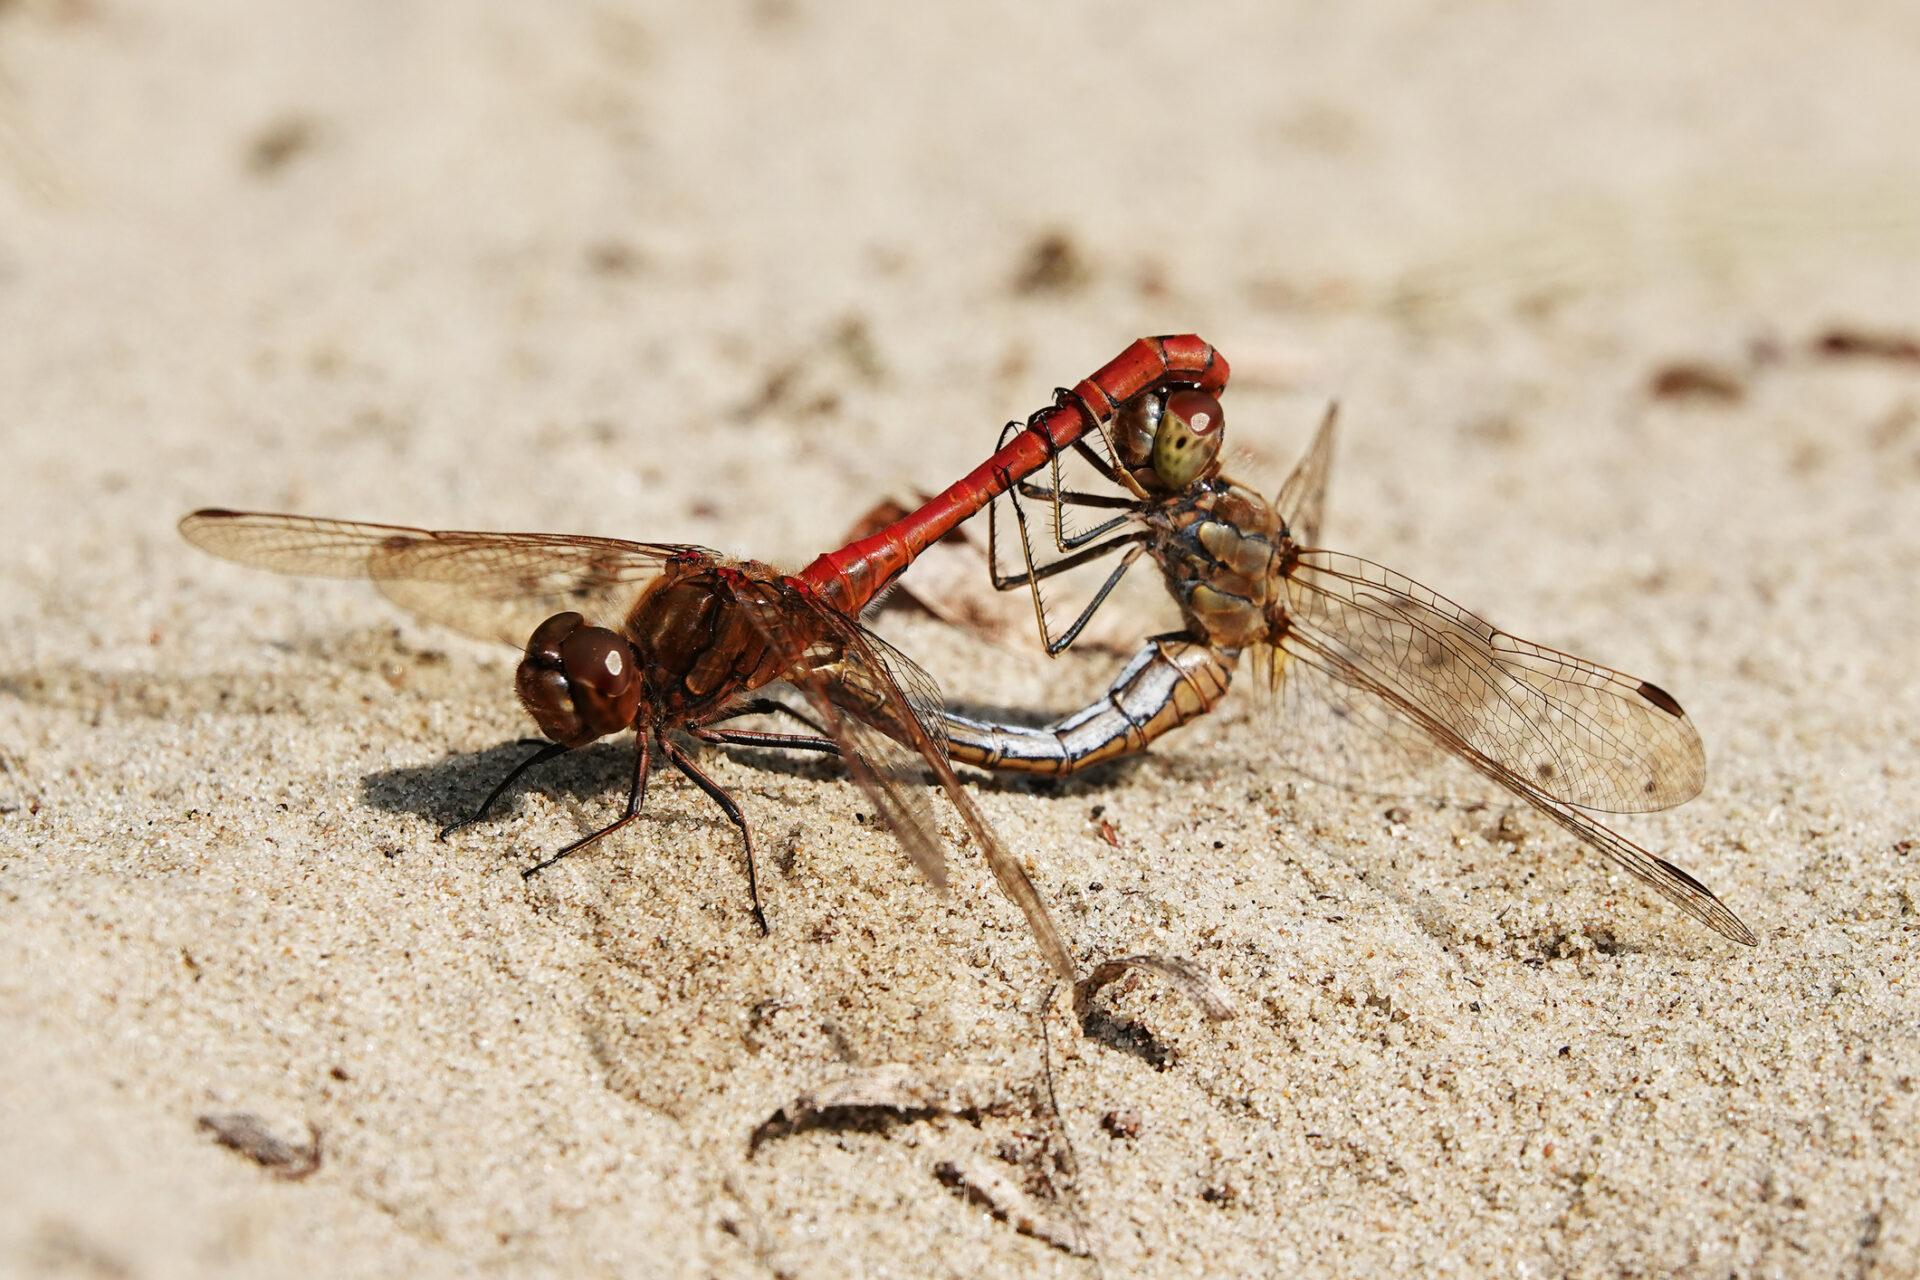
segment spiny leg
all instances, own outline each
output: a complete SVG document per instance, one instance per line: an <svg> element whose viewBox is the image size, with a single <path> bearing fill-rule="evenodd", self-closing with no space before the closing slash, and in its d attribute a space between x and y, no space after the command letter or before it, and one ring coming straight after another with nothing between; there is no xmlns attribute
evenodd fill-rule
<svg viewBox="0 0 1920 1280"><path fill-rule="evenodd" d="M717 745L806 750L839 754L840 748L817 721L785 703L769 698L757 698L729 709L702 724L689 726L688 732L701 741ZM710 726L752 714L784 714L814 730L816 735L798 735L751 731L714 729Z"/></svg>
<svg viewBox="0 0 1920 1280"><path fill-rule="evenodd" d="M1071 446L1103 477L1132 494L1138 502L1150 501L1151 496L1119 462L1120 452L1113 434L1111 420L1093 413L1085 400L1064 389L1056 389L1056 405L1066 408L1070 401L1079 410L1092 430L1091 434L1083 433ZM1058 454L1051 460L1056 489L1060 488ZM1105 458L1095 451L1092 442L1097 437L1106 450ZM1030 417L1029 426L1035 426L1046 411L1042 411ZM1009 436L1003 430L1002 447ZM1009 430L1014 429L1017 424L1009 424Z"/></svg>
<svg viewBox="0 0 1920 1280"><path fill-rule="evenodd" d="M807 735L794 735L745 731L719 730L701 728L689 731L695 738L714 745L805 750L836 754L840 753L840 746L830 738Z"/></svg>
<svg viewBox="0 0 1920 1280"><path fill-rule="evenodd" d="M1115 484L1137 492L1139 488L1118 464L1097 454L1086 439L1082 438L1074 442L1073 448L1103 477ZM1103 441L1112 449L1112 443L1102 431Z"/></svg>
<svg viewBox="0 0 1920 1280"><path fill-rule="evenodd" d="M1020 523L1022 551L1028 567L1025 573L1001 576L996 565L992 566L992 585L1002 591L1027 586L1031 593L1039 632L1049 655L1056 655L1071 645L1128 570L1144 551L1151 534L1144 530L1114 538L1042 565L1035 565L1024 519ZM1085 607L1062 634L1056 637L1051 633L1039 587L1040 580L1079 567L1122 548L1129 547L1119 563L1108 576Z"/></svg>
<svg viewBox="0 0 1920 1280"><path fill-rule="evenodd" d="M1056 549L1063 553L1076 550L1137 519L1139 501L1114 495L1088 494L1062 488L1056 458L1054 484L1049 487L1025 482L1009 487L1003 498L1013 509L1025 562L1031 571L1034 562L1026 513L1020 498L1051 503L1053 513L1053 535ZM1103 521L1088 529L1070 534L1065 531L1064 504L1109 509L1125 509L1127 514ZM990 570L997 582L1001 577L998 554L998 522L1001 500L997 499L988 506L988 533Z"/></svg>
<svg viewBox="0 0 1920 1280"><path fill-rule="evenodd" d="M1063 553L1077 550L1113 531L1137 520L1137 503L1126 501L1110 504L1105 502L1079 501L1082 497L1093 499L1102 495L1079 495L1075 491L1038 489L1038 494L1054 507L1054 542L1057 551ZM1128 514L1107 519L1087 529L1072 533L1065 532L1064 505L1127 508ZM1024 508L1013 498L1016 515L1024 525Z"/></svg>
<svg viewBox="0 0 1920 1280"><path fill-rule="evenodd" d="M504 792L523 774L530 769L565 752L567 748L559 744L542 742L539 751L516 766L487 796L471 816L442 827L437 838L443 841L453 832L482 821ZM541 741L524 739L522 743Z"/></svg>
<svg viewBox="0 0 1920 1280"><path fill-rule="evenodd" d="M1118 495L1088 493L1083 491L1066 489L1055 490L1051 487L1023 480L1016 487L1021 496L1036 501L1052 501L1057 497L1062 504L1101 508L1135 510L1141 505L1137 499Z"/></svg>
<svg viewBox="0 0 1920 1280"><path fill-rule="evenodd" d="M745 848L745 862L753 917L764 937L770 932L758 895L754 845L750 829L740 808L730 795L709 777L671 741L663 738L661 744L662 751L676 768L714 801L741 833Z"/></svg>
<svg viewBox="0 0 1920 1280"><path fill-rule="evenodd" d="M1043 637L1049 656L1056 656L1074 642L1113 589L1146 549L1143 542L1136 542L1125 554L1083 610L1059 638L1048 637L1043 630ZM1124 540L1116 540L1115 545Z"/></svg>
<svg viewBox="0 0 1920 1280"><path fill-rule="evenodd" d="M1069 551L1125 523L1125 516L1078 535L1065 535L1062 500L1075 504L1113 508L1132 508L1147 497L1130 475L1097 454L1084 439L1075 441L1073 447L1103 478L1136 494L1135 498L1087 494L1064 490L1059 454L1050 458L1051 486L1042 486L1023 480L1016 484L1010 474L1003 470L999 473L1001 494L1013 507L1022 528L1022 540L1025 544L1025 516L1019 500L1022 494L1032 499L1051 501L1054 513L1054 538L1059 551ZM993 572L998 573L996 547L1000 498L988 503L989 562ZM1019 423L1009 422L1003 430L998 447L1004 449L1010 439L1024 429ZM1105 426L1099 426L1104 439Z"/></svg>
<svg viewBox="0 0 1920 1280"><path fill-rule="evenodd" d="M816 721L792 706L773 698L754 698L729 708L720 714L702 722L702 726L721 723L753 714L784 715L798 721L822 736L826 735L826 729Z"/></svg>
<svg viewBox="0 0 1920 1280"><path fill-rule="evenodd" d="M528 880L541 871L626 825L636 817L642 804L651 764L651 736L642 728L636 731L636 760L633 778L626 807L622 816L611 824L566 846L551 856L522 872L523 880Z"/></svg>
<svg viewBox="0 0 1920 1280"><path fill-rule="evenodd" d="M1024 572L1003 575L995 572L992 577L993 588L1000 591L1014 590L1094 561L1132 544L1135 550L1129 554L1137 556L1152 535L1143 530L1111 539L1106 542L1042 564L1032 565Z"/></svg>
<svg viewBox="0 0 1920 1280"><path fill-rule="evenodd" d="M1131 474L1101 458L1083 438L1072 446L1100 475L1111 483L1128 491L1126 495L1091 494L1065 488L1058 455L1051 462L1052 486L1023 482L1011 499L1018 511L1018 495L1049 502L1052 508L1056 549L1063 552L1082 546L1123 523L1125 516L1075 534L1066 534L1064 504L1135 511L1151 499Z"/></svg>
<svg viewBox="0 0 1920 1280"><path fill-rule="evenodd" d="M1142 543L1149 535L1145 530L1117 537L1088 548L1083 542L1135 520L1132 514L1106 521L1073 542L1079 549L1045 565L1037 564L1025 510L1016 493L1008 496L1013 508L1025 573L1002 573L999 562L997 525L992 508L989 512L989 577L995 589L1003 592L1025 585L1031 594L1037 627L1050 654L1057 654L1070 644L1137 554L1137 548L1103 586L1093 602L1072 625L1066 638L1056 643L1051 634L1039 585L1040 579L1083 565L1129 543ZM1055 541L1064 552L1068 541L1062 538L1058 476L1054 487Z"/></svg>

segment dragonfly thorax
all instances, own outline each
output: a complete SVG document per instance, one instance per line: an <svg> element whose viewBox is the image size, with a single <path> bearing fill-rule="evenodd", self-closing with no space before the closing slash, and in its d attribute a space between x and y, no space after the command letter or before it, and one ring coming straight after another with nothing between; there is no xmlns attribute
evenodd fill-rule
<svg viewBox="0 0 1920 1280"><path fill-rule="evenodd" d="M819 636L818 613L822 608L768 566L747 560L703 568L693 564L672 566L649 586L626 616L625 631L645 664L653 715L670 724L701 720L778 679L795 666Z"/></svg>
<svg viewBox="0 0 1920 1280"><path fill-rule="evenodd" d="M1278 580L1273 568L1281 547L1279 520L1270 506L1255 493L1222 477L1195 484L1184 498L1163 508L1153 519L1157 529L1152 549L1193 633L1213 647L1239 649L1265 641L1269 626L1266 614Z"/></svg>

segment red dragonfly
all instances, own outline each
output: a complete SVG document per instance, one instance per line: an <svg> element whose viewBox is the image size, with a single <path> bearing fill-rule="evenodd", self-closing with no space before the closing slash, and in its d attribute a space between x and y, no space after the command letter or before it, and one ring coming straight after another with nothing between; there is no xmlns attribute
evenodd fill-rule
<svg viewBox="0 0 1920 1280"><path fill-rule="evenodd" d="M1087 434L1107 439L1122 405L1187 390L1212 397L1224 390L1231 372L1226 359L1196 335L1140 338L1098 371L1072 388L1056 390L1054 405L1004 429L996 452L985 462L914 511L878 531L817 558L797 575L837 608L856 617L923 552L964 521L1069 448L1085 451Z"/></svg>
<svg viewBox="0 0 1920 1280"><path fill-rule="evenodd" d="M1111 453L1101 458L1084 439L1074 447L1120 494L1066 490L1056 463L1052 486L1009 485L1026 568L1017 574L991 569L996 589L1032 588L1043 639L1053 654L1068 646L1131 564L1150 554L1183 614L1185 629L1149 640L1104 694L1082 710L1042 727L986 723L947 713L941 721L952 758L981 767L1060 774L1145 748L1152 739L1212 709L1224 696L1243 650L1251 652L1297 716L1290 729L1303 746L1361 756L1361 739L1425 740L1510 791L1703 923L1730 939L1753 945L1754 935L1704 884L1581 812L1643 812L1677 805L1697 795L1706 780L1702 741L1677 701L1657 685L1510 635L1413 580L1366 560L1314 547L1322 517L1335 417L1331 414L1272 504L1219 471L1225 421L1218 400L1201 388L1146 391L1124 404L1100 433ZM1041 579L1115 553L1121 558L1086 608L1059 636L1051 635L1036 589ZM1058 559L1037 564L1021 501L1021 496L1052 503ZM1072 505L1118 513L1092 528L1068 536L1062 508Z"/></svg>
<svg viewBox="0 0 1920 1280"><path fill-rule="evenodd" d="M676 730L708 743L837 752L917 867L937 886L945 885L944 851L923 799L903 781L917 764L932 769L1054 970L1071 981L1074 968L1038 892L954 775L934 726L943 706L934 683L908 660L858 624L857 613L923 549L1090 429L1102 429L1119 404L1155 386L1225 386L1228 366L1197 338L1143 339L1032 419L988 461L917 513L792 575L695 546L570 535L444 531L216 509L193 512L179 523L184 538L215 555L283 573L371 579L390 600L426 619L478 638L526 646L515 680L521 701L550 741L508 774L470 818L447 831L482 820L509 786L531 767L610 734L634 729L637 759L621 818L524 871L528 877L628 824L639 813L656 752L714 800L743 837L753 915L764 933L751 830L739 806L669 735ZM744 715L790 714L815 731L812 735L753 732L720 727ZM757 693L779 680L801 691L811 716Z"/></svg>

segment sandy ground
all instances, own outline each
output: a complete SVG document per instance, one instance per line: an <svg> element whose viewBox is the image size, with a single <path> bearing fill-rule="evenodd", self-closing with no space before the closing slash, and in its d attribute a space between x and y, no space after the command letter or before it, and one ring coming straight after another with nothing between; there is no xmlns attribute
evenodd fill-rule
<svg viewBox="0 0 1920 1280"><path fill-rule="evenodd" d="M1920 10L1889 2L1835 7L1402 5L832 5L799 0L683 5L17 0L0 6L0 803L0 1272L13 1275L898 1275L1466 1274L1911 1275L1920 1270L1916 906L1920 595ZM1712 885L1761 938L1750 950L1708 934L1512 801L1436 786L1401 799L1303 783L1276 770L1250 693L1133 765L1055 786L979 782L978 800L1031 868L1082 957L1157 949L1208 965L1242 1010L1217 1025L1153 982L1108 989L1097 1037L1055 1004L1017 917L965 849L947 903L917 881L842 776L818 764L714 758L771 849L766 940L746 920L735 837L691 786L664 780L632 833L525 886L515 871L617 806L625 755L610 745L556 770L489 829L433 839L515 756L511 658L402 617L366 586L298 583L213 562L174 536L174 518L208 502L451 527L523 527L696 541L797 566L883 493L942 484L983 456L998 430L1144 333L1199 331L1231 357L1234 470L1274 487L1332 395L1345 405L1327 541L1406 571L1520 633L1655 679L1685 702L1707 739L1713 772L1700 800L1619 826ZM1103 685L1116 659L1094 652L1048 664L912 618L884 624L957 698L1058 711ZM886 1067L920 1111L782 1131L803 1097ZM197 1120L241 1112L321 1165L295 1180L216 1144Z"/></svg>

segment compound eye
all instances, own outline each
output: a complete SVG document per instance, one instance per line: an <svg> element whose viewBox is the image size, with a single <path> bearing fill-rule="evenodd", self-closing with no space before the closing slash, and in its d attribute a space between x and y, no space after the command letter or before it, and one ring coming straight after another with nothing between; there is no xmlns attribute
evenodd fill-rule
<svg viewBox="0 0 1920 1280"><path fill-rule="evenodd" d="M576 687L583 686L606 698L617 699L632 686L637 677L637 669L631 645L617 633L601 627L580 627L567 637L559 647L559 659L567 677Z"/></svg>
<svg viewBox="0 0 1920 1280"><path fill-rule="evenodd" d="M1207 473L1215 464L1223 441L1224 415L1219 402L1214 396L1196 389L1182 389L1169 396L1154 437L1151 460L1155 474L1170 490L1184 489Z"/></svg>
<svg viewBox="0 0 1920 1280"><path fill-rule="evenodd" d="M604 628L587 626L579 613L561 613L550 618L534 632L515 677L522 703L549 738L565 747L575 747L633 725L645 688L632 646L623 636Z"/></svg>
<svg viewBox="0 0 1920 1280"><path fill-rule="evenodd" d="M1121 464L1130 471L1150 465L1155 437L1165 410L1165 398L1156 392L1149 391L1124 402L1116 413L1114 423L1115 448Z"/></svg>

